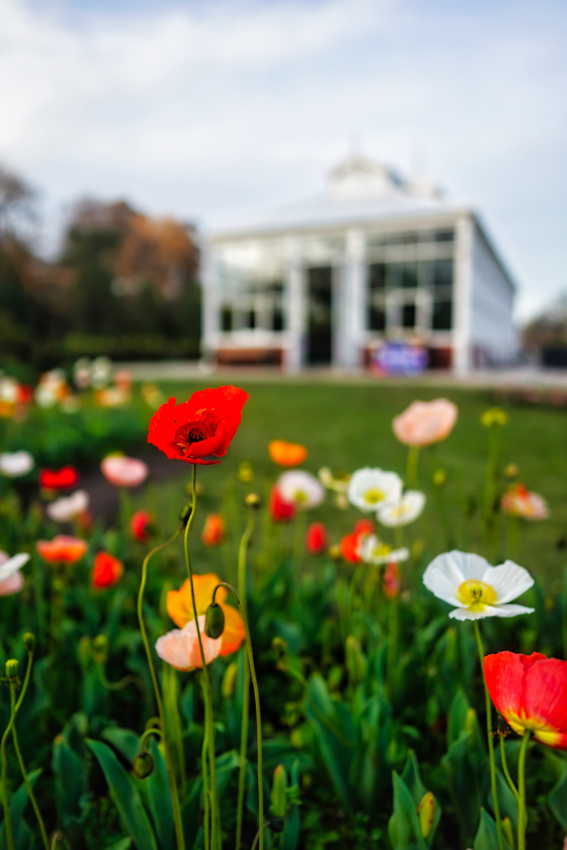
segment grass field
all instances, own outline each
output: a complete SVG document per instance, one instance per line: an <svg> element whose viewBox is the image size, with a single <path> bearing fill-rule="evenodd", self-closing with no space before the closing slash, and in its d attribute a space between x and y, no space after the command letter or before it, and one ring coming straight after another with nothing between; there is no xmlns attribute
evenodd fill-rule
<svg viewBox="0 0 567 850"><path fill-rule="evenodd" d="M277 437L306 444L310 453L304 467L315 474L323 465L350 472L362 466L375 466L405 475L407 449L393 437L391 420L416 399L429 400L443 395L459 405L459 419L449 439L421 453L418 484L428 496L426 512L411 534L427 538L426 554L434 555L448 547L447 533L439 519L432 482L433 471L440 468L448 473L448 482L442 494L453 546L484 554L494 563L507 556L508 522L502 517L498 541L483 549L482 526L479 505L483 492L489 432L479 422L482 412L495 404L492 394L486 390L425 387L414 384L372 384L303 382L244 382L240 383L251 394L244 410L242 424L222 464L199 470L199 478L204 490L196 526L198 533L208 510L218 509L218 500L243 459L251 461L255 475L252 485L241 485L243 493L253 488L263 496L278 473L268 457L267 442ZM513 555L516 561L544 579L547 591L553 593L560 580L567 553L561 549L560 541L567 532L567 438L565 411L523 406L506 406L510 421L500 432L501 444L500 467L512 462L519 466L519 478L529 489L541 493L549 503L550 517L546 521L519 524ZM348 531L359 514L354 508L338 512L329 499L309 514L309 519L326 521L333 543ZM169 504L177 511L183 484L176 480L167 486L167 498L162 487L157 508L163 518ZM162 384L164 393L181 401L208 384ZM187 481L190 473L180 462L176 462ZM509 482L501 477L502 489Z"/></svg>

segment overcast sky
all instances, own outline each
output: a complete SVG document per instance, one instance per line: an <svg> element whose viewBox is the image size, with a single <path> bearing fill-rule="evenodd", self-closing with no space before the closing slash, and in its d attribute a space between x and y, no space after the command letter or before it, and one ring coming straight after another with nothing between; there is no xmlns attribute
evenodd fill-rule
<svg viewBox="0 0 567 850"><path fill-rule="evenodd" d="M517 315L527 317L567 287L567 2L504 0L461 2L437 0L266 0L262 2L135 0L0 0L0 161L25 175L41 192L46 245L70 202L83 194L108 199L123 197L151 214L168 214L214 227L303 197L320 190L325 171L347 153L354 137L366 154L386 161L404 172L419 169L445 188L452 199L470 202L479 210L520 287Z"/></svg>

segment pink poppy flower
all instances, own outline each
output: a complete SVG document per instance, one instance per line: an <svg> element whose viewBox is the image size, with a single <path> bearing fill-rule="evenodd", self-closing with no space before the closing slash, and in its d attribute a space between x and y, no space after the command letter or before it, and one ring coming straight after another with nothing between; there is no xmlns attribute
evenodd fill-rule
<svg viewBox="0 0 567 850"><path fill-rule="evenodd" d="M145 480L149 473L149 469L146 463L141 460L120 455L110 455L101 462L101 470L103 474L110 483L116 486L130 488L140 486Z"/></svg>
<svg viewBox="0 0 567 850"><path fill-rule="evenodd" d="M403 413L394 418L392 427L395 435L399 441L408 446L427 446L445 439L453 428L457 419L458 411L456 405L446 399L439 399L429 402L415 401Z"/></svg>
<svg viewBox="0 0 567 850"><path fill-rule="evenodd" d="M183 629L174 629L158 639L156 643L157 654L167 663L176 669L185 672L189 672L203 667L202 662L196 624L194 618L186 624ZM202 642L204 655L206 664L209 664L217 658L221 650L222 636L216 639L209 638L204 632L206 615L204 614L198 617L198 624Z"/></svg>

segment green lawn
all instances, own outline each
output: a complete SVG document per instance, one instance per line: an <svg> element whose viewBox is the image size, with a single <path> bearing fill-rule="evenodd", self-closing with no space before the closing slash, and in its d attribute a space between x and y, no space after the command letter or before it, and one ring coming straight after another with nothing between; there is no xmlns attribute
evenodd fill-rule
<svg viewBox="0 0 567 850"><path fill-rule="evenodd" d="M256 379L240 383L251 395L244 409L241 426L222 464L197 470L204 492L195 529L200 533L205 513L219 510L219 499L234 485L242 493L253 488L263 495L278 473L268 457L267 444L270 439L280 438L304 443L310 452L304 468L316 474L321 465L350 472L362 466L376 466L405 475L407 449L392 436L391 419L416 399L429 400L443 395L459 405L458 425L446 441L422 453L419 470L420 487L429 496L425 515L409 532L408 538L426 538L426 557L447 549L446 535L439 520L431 481L433 469L443 468L450 476L443 497L455 545L485 554L493 563L508 556L508 525L504 519L500 524L499 541L483 548L481 517L476 503L482 498L489 432L479 424L480 413L495 403L489 390L438 388L413 384L324 383L310 380L261 382ZM552 409L509 406L510 423L501 430L501 468L512 461L520 467L519 480L548 499L550 518L542 522L520 523L513 555L516 561L540 576L546 575L546 588L553 593L567 556L557 545L562 535L567 535L567 498L566 413ZM338 541L360 515L354 508L338 512L330 495L324 504L309 516L327 522L333 541ZM171 483L152 497L158 511L169 505L172 512L183 499L180 482ZM208 384L162 384L164 393L181 401ZM256 477L250 486L231 484L241 460L250 460ZM472 516L465 521L462 507L472 503ZM181 462L171 461L179 466L182 475L185 471ZM213 378L208 385L220 383Z"/></svg>

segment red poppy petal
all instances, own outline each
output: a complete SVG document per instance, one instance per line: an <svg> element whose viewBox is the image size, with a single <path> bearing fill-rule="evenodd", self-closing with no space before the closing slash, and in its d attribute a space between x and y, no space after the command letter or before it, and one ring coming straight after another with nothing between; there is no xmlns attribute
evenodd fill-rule
<svg viewBox="0 0 567 850"><path fill-rule="evenodd" d="M520 655L506 651L484 657L484 673L488 690L495 707L505 718L513 715L520 716L523 699L524 666Z"/></svg>
<svg viewBox="0 0 567 850"><path fill-rule="evenodd" d="M567 734L567 661L562 661L558 659L541 657L543 658L530 666L525 675L525 711L527 716L542 720L556 731Z"/></svg>

